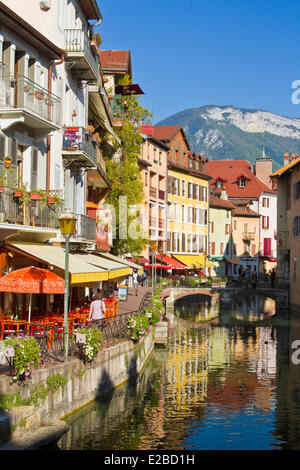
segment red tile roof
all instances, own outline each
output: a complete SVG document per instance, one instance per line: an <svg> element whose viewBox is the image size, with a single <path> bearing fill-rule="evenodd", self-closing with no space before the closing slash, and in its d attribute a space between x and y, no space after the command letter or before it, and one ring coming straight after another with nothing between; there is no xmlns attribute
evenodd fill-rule
<svg viewBox="0 0 300 470"><path fill-rule="evenodd" d="M208 161L206 164L207 173L213 178L210 182L210 189L215 193L220 193L224 188L229 198L258 198L262 192L276 194L276 192L267 187L263 182L252 173L251 168L251 164L245 160L224 160L220 161ZM239 188L238 179L242 174L246 179L246 183L244 188ZM223 178L223 188L217 188L216 181L219 177Z"/></svg>
<svg viewBox="0 0 300 470"><path fill-rule="evenodd" d="M165 140L169 141L170 140L178 133L180 129L182 129L180 125L176 125L172 126L153 126L153 135L156 139L161 140Z"/></svg>
<svg viewBox="0 0 300 470"><path fill-rule="evenodd" d="M231 202L227 200L220 197L210 196L209 203L210 206L213 207L217 207L231 210L236 209L236 206Z"/></svg>
<svg viewBox="0 0 300 470"><path fill-rule="evenodd" d="M130 51L110 50L100 50L100 60L102 69L107 69L125 72L131 73L131 64Z"/></svg>

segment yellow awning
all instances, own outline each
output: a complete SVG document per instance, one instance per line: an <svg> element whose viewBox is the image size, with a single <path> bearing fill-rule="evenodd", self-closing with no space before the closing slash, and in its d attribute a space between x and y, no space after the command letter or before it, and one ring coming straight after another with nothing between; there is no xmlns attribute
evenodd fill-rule
<svg viewBox="0 0 300 470"><path fill-rule="evenodd" d="M116 256L106 252L95 252L99 255L110 260L112 260L122 264L126 266L128 266L133 269L137 269L139 274L140 274L143 272L143 268L142 266L122 258Z"/></svg>
<svg viewBox="0 0 300 470"><path fill-rule="evenodd" d="M131 271L129 267L122 264L113 260L107 259L103 257L99 254L75 254L77 255L72 255L77 257L79 261L83 260L85 262L89 263L94 266L107 270L108 274L108 279L114 279L128 275Z"/></svg>
<svg viewBox="0 0 300 470"><path fill-rule="evenodd" d="M65 268L65 252L62 247L43 244L28 243L22 242L9 243L11 247L20 253L24 255L54 267L58 274L63 275ZM84 257L80 259L74 254L70 253L69 258L70 285L80 284L84 284L102 281L107 281L109 278L109 272L108 270L89 263L85 257L89 255L81 255Z"/></svg>
<svg viewBox="0 0 300 470"><path fill-rule="evenodd" d="M195 255L181 255L173 254L172 252L172 256L185 265L189 268L192 269L196 269L214 266L212 262L206 258L203 254Z"/></svg>

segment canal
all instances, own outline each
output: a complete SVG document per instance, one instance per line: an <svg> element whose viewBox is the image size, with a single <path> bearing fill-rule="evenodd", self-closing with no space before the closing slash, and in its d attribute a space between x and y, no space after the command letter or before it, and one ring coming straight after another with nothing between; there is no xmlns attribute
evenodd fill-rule
<svg viewBox="0 0 300 470"><path fill-rule="evenodd" d="M297 353L292 347L295 340L300 340L300 320L290 312L277 312L274 300L259 296L235 295L221 302L215 298L195 296L176 301L173 320L166 347L156 347L150 359L141 374L126 384L106 394L67 419L70 429L57 444L60 450L168 450L295 450L300 448L300 369Z"/></svg>

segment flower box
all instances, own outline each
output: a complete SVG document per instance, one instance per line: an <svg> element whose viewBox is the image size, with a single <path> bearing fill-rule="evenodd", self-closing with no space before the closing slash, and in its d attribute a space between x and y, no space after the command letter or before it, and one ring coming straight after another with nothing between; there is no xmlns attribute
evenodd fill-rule
<svg viewBox="0 0 300 470"><path fill-rule="evenodd" d="M57 201L58 200L54 197L48 197L48 204L55 204Z"/></svg>
<svg viewBox="0 0 300 470"><path fill-rule="evenodd" d="M17 190L14 192L14 196L17 197L21 197L22 195L22 191Z"/></svg>
<svg viewBox="0 0 300 470"><path fill-rule="evenodd" d="M33 200L39 200L43 197L42 196L41 194L32 192L30 195L30 198Z"/></svg>
<svg viewBox="0 0 300 470"><path fill-rule="evenodd" d="M35 94L34 94L36 99L41 100L45 99L44 98L44 94L40 92L35 92Z"/></svg>
<svg viewBox="0 0 300 470"><path fill-rule="evenodd" d="M0 193L3 193L4 191L4 186L0 186Z"/></svg>

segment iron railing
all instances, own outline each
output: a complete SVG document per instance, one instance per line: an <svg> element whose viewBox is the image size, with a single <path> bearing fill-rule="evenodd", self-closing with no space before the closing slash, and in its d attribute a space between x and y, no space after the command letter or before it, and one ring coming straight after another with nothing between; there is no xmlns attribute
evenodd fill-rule
<svg viewBox="0 0 300 470"><path fill-rule="evenodd" d="M36 322L31 322L23 332L24 336L34 337L40 346L42 363L46 365L56 362L62 362L65 360L64 337L64 329L62 324L58 325L40 323ZM123 314L119 314L111 317L108 317L104 320L90 321L87 325L98 327L102 332L106 347L115 342L115 340L125 339L130 340L130 336L128 328L128 317L138 312L128 312ZM69 334L68 339L68 354L70 358L78 357L83 359L83 344L76 342L76 329L87 324L74 323L68 327ZM14 361L7 359L7 366L4 366L10 368L10 374L14 371ZM11 332L6 334L3 338L10 337L19 336L21 332Z"/></svg>
<svg viewBox="0 0 300 470"><path fill-rule="evenodd" d="M61 102L60 98L52 93L49 93L46 89L24 76L19 76L15 78L7 73L0 69L0 110L4 110L6 111L20 109L27 111L42 119L59 126L61 121Z"/></svg>
<svg viewBox="0 0 300 470"><path fill-rule="evenodd" d="M0 187L0 223L4 223L30 226L45 227L55 229L59 229L58 215L62 212L63 201L55 198L51 201L51 196L60 195L61 191L45 191L45 199L30 199L30 193L23 194L19 193L15 189L6 187Z"/></svg>
<svg viewBox="0 0 300 470"><path fill-rule="evenodd" d="M91 240L95 240L96 236L96 220L92 218L85 215L80 214L76 214L77 219L76 226L76 237Z"/></svg>
<svg viewBox="0 0 300 470"><path fill-rule="evenodd" d="M77 127L70 127L65 128L64 132L63 141L63 150L75 151L79 150L87 154L90 159L96 166L97 164L97 142L93 140L91 135L89 131L84 129L84 127L81 126Z"/></svg>
<svg viewBox="0 0 300 470"><path fill-rule="evenodd" d="M97 60L94 55L91 48L91 41L89 37L87 32L83 31L80 29L65 29L65 44L64 49L68 52L73 53L82 53L86 56L94 74L97 76L99 75L99 66Z"/></svg>

